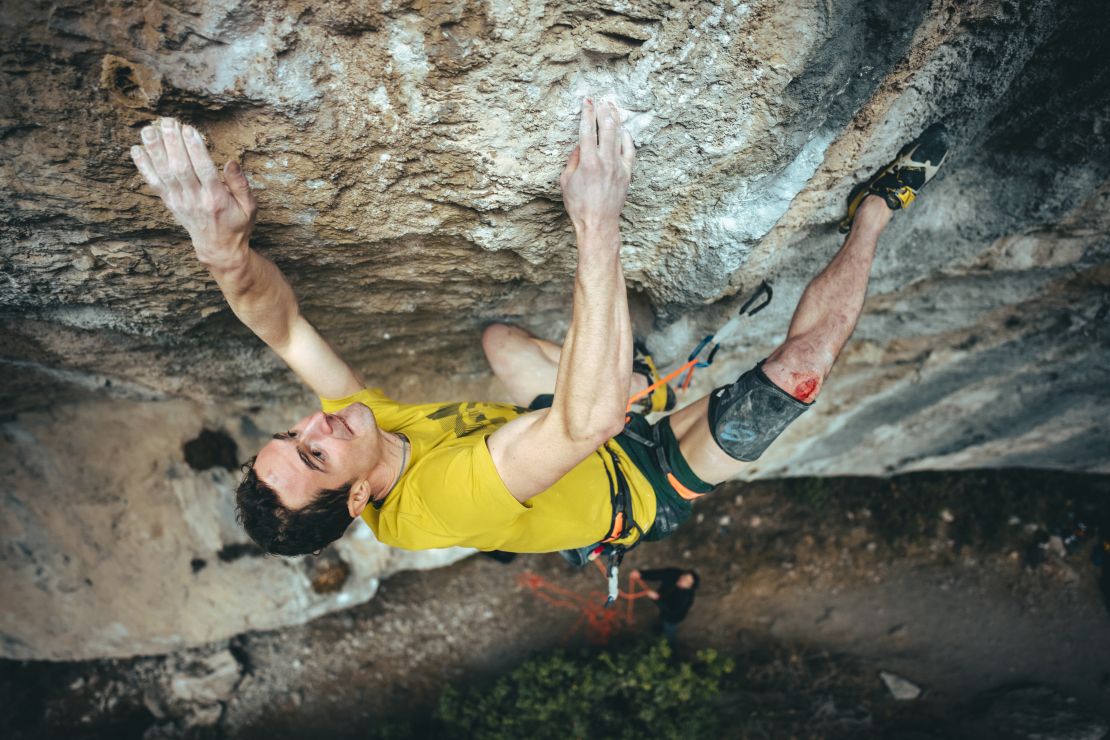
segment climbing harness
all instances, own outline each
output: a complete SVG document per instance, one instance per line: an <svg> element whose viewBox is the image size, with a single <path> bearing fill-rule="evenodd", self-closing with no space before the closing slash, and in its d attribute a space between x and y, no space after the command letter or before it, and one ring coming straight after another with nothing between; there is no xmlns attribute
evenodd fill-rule
<svg viewBox="0 0 1110 740"><path fill-rule="evenodd" d="M620 463L620 459L607 442L602 448L610 456L612 471L603 464L608 480L610 490L612 517L609 533L591 551L587 557L587 561L596 561L602 554L606 555L606 569L608 581L608 591L606 607L612 604L618 596L619 567L625 555L642 541L644 534L643 530L634 519L632 505L631 490ZM634 531L640 534L631 546L612 544L631 535ZM604 464L604 457L598 449L597 454L602 457Z"/></svg>
<svg viewBox="0 0 1110 740"><path fill-rule="evenodd" d="M652 439L647 439L633 431L628 425L631 417L627 415L635 402L648 396L657 388L684 374L680 389L688 389L695 369L709 367L723 342L732 338L744 317L753 316L769 304L773 296L772 286L765 279L733 317L714 333L702 339L683 365L630 398L627 406L625 435L654 450L659 465L669 483L683 499L692 500L704 495L690 490L677 479L667 459L666 452L657 434L653 432ZM614 603L621 594L619 587L619 568L626 554L642 542L645 534L633 517L631 492L618 457L606 442L603 448L611 458L612 472L604 465L608 479L612 506L612 518L609 534L595 545L587 549L586 562L596 561L605 554L606 565L602 567L607 580L607 607ZM613 543L629 536L634 530L640 535L631 546ZM598 453L604 463L605 457L598 449Z"/></svg>
<svg viewBox="0 0 1110 740"><path fill-rule="evenodd" d="M621 466L620 459L611 446L609 441L595 453L600 457L609 483L611 506L611 522L607 535L596 544L582 548L560 551L572 565L580 567L594 561L602 570L607 579L607 599L604 606L609 607L620 596L619 585L619 568L625 555L643 541L646 535L634 518L631 491L627 478ZM619 540L626 539L634 533L639 534L632 545L617 544ZM605 560L605 566L600 563L603 555ZM606 453L610 463L606 465Z"/></svg>

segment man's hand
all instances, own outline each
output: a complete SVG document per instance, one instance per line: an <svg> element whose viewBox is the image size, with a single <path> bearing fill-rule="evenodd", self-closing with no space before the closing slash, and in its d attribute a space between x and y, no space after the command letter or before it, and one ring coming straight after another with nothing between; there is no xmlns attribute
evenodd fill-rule
<svg viewBox="0 0 1110 740"><path fill-rule="evenodd" d="M580 142L570 156L560 179L565 207L579 235L611 229L619 227L619 217L626 198L635 157L635 151L631 136L621 125L620 113L615 104L604 100L596 108L592 100L584 99L580 125Z"/></svg>
<svg viewBox="0 0 1110 740"><path fill-rule="evenodd" d="M230 269L242 263L249 251L249 236L255 222L256 204L246 179L237 163L231 160L224 166L224 183L220 179L219 174L198 131L189 125L182 127L176 119L162 118L158 126L147 126L142 129L143 146L132 146L131 156L146 182L163 201L178 222L189 232L198 260L212 269Z"/></svg>
<svg viewBox="0 0 1110 740"><path fill-rule="evenodd" d="M631 581L636 582L644 586L644 590L643 594L652 600L657 600L661 597L658 592L648 587L642 576L640 569L635 569L630 572L630 577Z"/></svg>
<svg viewBox="0 0 1110 740"><path fill-rule="evenodd" d="M273 263L249 249L249 237L254 224L256 205L247 181L238 164L231 160L225 165L223 182L198 132L191 126L181 126L175 119L163 118L157 126L146 126L142 131L143 146L132 146L131 155L144 179L189 233L198 259L209 269L236 316L279 355L296 374L320 396L340 399L365 387L358 376L300 313L294 292Z"/></svg>

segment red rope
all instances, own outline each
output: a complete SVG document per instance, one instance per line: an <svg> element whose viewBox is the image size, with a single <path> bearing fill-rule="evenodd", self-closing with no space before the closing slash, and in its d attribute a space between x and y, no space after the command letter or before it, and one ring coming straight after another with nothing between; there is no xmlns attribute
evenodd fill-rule
<svg viewBox="0 0 1110 740"><path fill-rule="evenodd" d="M618 596L630 601L635 600L647 595L648 589L640 591L631 590L629 591L618 590ZM628 581L630 589L636 589L643 585L643 584L629 574ZM601 561L600 557L593 561L598 568L603 578L607 579L607 574L604 566Z"/></svg>
<svg viewBox="0 0 1110 740"><path fill-rule="evenodd" d="M607 644L614 634L634 624L633 601L647 595L647 590L636 590L644 585L629 577L629 591L619 590L619 596L627 601L626 609L605 608L606 594L600 591L592 591L587 594L581 594L558 585L531 571L524 571L518 578L518 582L533 593L538 598L551 606L578 613L579 617L563 639L568 639L584 624L590 640L597 644ZM599 560L594 560L602 572L604 576L604 567Z"/></svg>

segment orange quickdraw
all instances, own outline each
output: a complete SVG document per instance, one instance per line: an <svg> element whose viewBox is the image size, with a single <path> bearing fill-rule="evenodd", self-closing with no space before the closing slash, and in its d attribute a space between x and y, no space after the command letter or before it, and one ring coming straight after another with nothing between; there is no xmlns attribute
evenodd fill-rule
<svg viewBox="0 0 1110 740"><path fill-rule="evenodd" d="M679 383L680 390L685 391L690 387L695 369L710 367L720 346L720 342L714 342L716 336L728 336L735 323L745 316L753 316L770 304L774 292L770 284L765 279L753 294L743 305L737 314L716 332L702 339L683 365L630 397L626 409L626 415L631 411L634 403L648 396L657 388L686 373ZM753 306L760 296L765 296L765 300L757 305ZM630 419L626 416L626 424Z"/></svg>

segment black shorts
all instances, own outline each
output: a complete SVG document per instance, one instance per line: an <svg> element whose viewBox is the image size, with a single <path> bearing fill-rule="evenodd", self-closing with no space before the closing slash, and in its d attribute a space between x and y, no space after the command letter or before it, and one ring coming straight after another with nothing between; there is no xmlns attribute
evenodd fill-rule
<svg viewBox="0 0 1110 740"><path fill-rule="evenodd" d="M667 417L654 424L649 423L642 414L630 413L626 430L614 439L653 487L657 506L655 519L645 531L644 541L658 541L670 535L690 517L692 500L713 490L714 486L701 480L691 469L683 457ZM534 399L528 410L534 410L551 407L553 394L543 394Z"/></svg>

